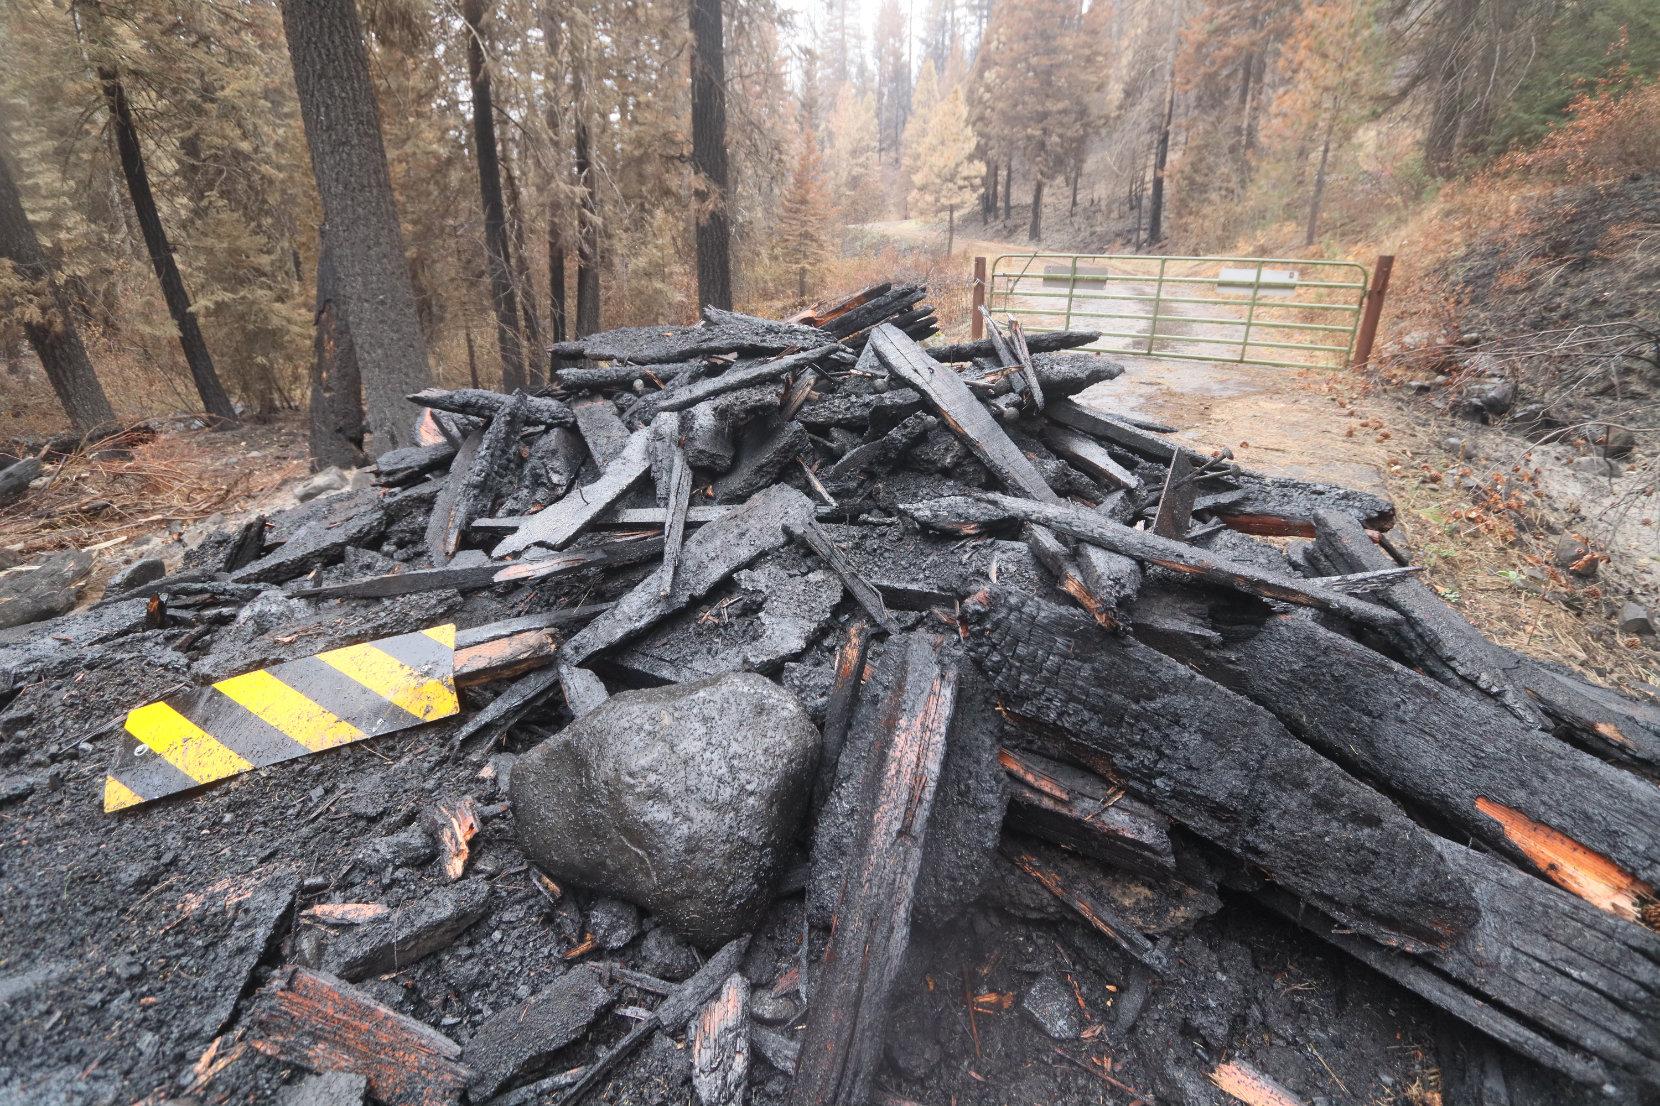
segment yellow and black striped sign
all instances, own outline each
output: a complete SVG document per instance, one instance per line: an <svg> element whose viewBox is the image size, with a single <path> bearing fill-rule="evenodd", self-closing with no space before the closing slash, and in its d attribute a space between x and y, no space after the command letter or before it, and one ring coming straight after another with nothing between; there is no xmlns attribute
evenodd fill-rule
<svg viewBox="0 0 1660 1106"><path fill-rule="evenodd" d="M104 787L104 811L115 811L269 765L454 715L460 710L453 677L456 627L452 624L333 650L221 681L208 688L137 708L128 713L124 729L131 739L120 746Z"/></svg>

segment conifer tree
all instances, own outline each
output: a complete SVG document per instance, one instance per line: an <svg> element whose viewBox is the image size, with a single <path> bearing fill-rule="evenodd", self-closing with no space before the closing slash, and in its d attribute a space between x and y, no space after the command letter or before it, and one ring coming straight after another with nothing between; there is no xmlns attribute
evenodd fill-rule
<svg viewBox="0 0 1660 1106"><path fill-rule="evenodd" d="M797 277L797 296L803 301L807 299L810 285L830 253L828 235L834 214L825 179L816 135L809 120L805 120L799 138L794 171L781 202L777 247Z"/></svg>
<svg viewBox="0 0 1660 1106"><path fill-rule="evenodd" d="M976 139L968 124L968 111L960 88L953 88L938 100L926 116L917 116L921 131L915 151L911 204L925 214L936 215L942 211L947 214L946 255L950 255L953 249L956 212L972 204L978 192L983 167L976 157Z"/></svg>

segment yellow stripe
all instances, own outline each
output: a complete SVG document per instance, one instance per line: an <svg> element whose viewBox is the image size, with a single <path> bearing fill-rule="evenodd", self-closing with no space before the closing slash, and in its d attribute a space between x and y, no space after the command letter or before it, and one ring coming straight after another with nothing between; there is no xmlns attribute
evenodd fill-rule
<svg viewBox="0 0 1660 1106"><path fill-rule="evenodd" d="M165 702L157 702L132 710L127 717L126 730L170 764L199 783L206 783L250 770L253 765L200 728Z"/></svg>
<svg viewBox="0 0 1660 1106"><path fill-rule="evenodd" d="M144 799L113 776L106 776L104 792L104 812L109 813L143 803Z"/></svg>
<svg viewBox="0 0 1660 1106"><path fill-rule="evenodd" d="M262 670L224 680L214 685L216 689L309 751L317 752L362 739L366 735L352 723L341 718L281 681L268 670Z"/></svg>
<svg viewBox="0 0 1660 1106"><path fill-rule="evenodd" d="M316 658L420 719L429 720L454 715L460 709L452 678L433 679L399 661L369 643L320 653Z"/></svg>
<svg viewBox="0 0 1660 1106"><path fill-rule="evenodd" d="M428 628L421 631L428 638L454 651L457 629L455 624L448 624L440 626Z"/></svg>

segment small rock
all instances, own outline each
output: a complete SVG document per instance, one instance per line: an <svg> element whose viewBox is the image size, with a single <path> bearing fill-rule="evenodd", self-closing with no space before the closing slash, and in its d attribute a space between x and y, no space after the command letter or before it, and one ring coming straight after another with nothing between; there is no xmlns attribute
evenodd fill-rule
<svg viewBox="0 0 1660 1106"><path fill-rule="evenodd" d="M32 565L17 567L0 574L0 629L31 624L66 613L75 606L79 587L93 564L93 554L78 551L68 553L47 555Z"/></svg>
<svg viewBox="0 0 1660 1106"><path fill-rule="evenodd" d="M752 992L750 1003L750 1012L757 1020L767 1024L779 1024L787 1022L796 1016L799 1009L797 1002L786 995L775 994L769 989L761 989Z"/></svg>
<svg viewBox="0 0 1660 1106"><path fill-rule="evenodd" d="M1642 636L1655 636L1656 626L1647 608L1635 602L1627 601L1621 607L1618 622L1618 628L1621 633Z"/></svg>
<svg viewBox="0 0 1660 1106"><path fill-rule="evenodd" d="M1485 380L1473 383L1465 389L1459 404L1460 413L1484 419L1505 414L1514 406L1517 394L1517 384L1510 380Z"/></svg>
<svg viewBox="0 0 1660 1106"><path fill-rule="evenodd" d="M1601 478L1617 478L1624 472L1623 465L1607 457L1595 455L1588 455L1576 458L1569 464L1569 468L1575 471Z"/></svg>
<svg viewBox="0 0 1660 1106"><path fill-rule="evenodd" d="M631 942L640 931L640 914L632 904L609 898L600 898L591 905L586 917L586 928L601 948L607 951L614 951Z"/></svg>
<svg viewBox="0 0 1660 1106"><path fill-rule="evenodd" d="M495 1096L503 1087L541 1073L558 1051L582 1036L602 1011L609 1007L614 997L596 966L584 964L572 969L523 1003L499 1011L487 1019L463 1048L462 1062L474 1072L469 1088L472 1101L481 1103Z"/></svg>
<svg viewBox="0 0 1660 1106"><path fill-rule="evenodd" d="M36 779L32 776L17 774L0 778L0 806L8 804L25 798L33 792L37 784Z"/></svg>
<svg viewBox="0 0 1660 1106"><path fill-rule="evenodd" d="M356 858L358 863L376 870L401 867L417 867L433 859L437 852L436 846L424 830L417 824L413 824L400 833L366 841L357 849Z"/></svg>
<svg viewBox="0 0 1660 1106"><path fill-rule="evenodd" d="M295 499L302 503L329 494L347 489L349 482L347 475L338 467L330 467L319 472L295 485L293 492Z"/></svg>
<svg viewBox="0 0 1660 1106"><path fill-rule="evenodd" d="M307 1076L282 1090L275 1100L277 1106L361 1106L367 1096L367 1077L361 1074L337 1071Z"/></svg>
<svg viewBox="0 0 1660 1106"><path fill-rule="evenodd" d="M1599 561L1587 546L1571 535L1564 535L1558 538L1555 549L1555 560L1558 566L1583 578L1594 578L1598 573Z"/></svg>
<svg viewBox="0 0 1660 1106"><path fill-rule="evenodd" d="M639 947L639 968L646 973L671 982L682 982L694 974L700 965L699 957L690 945L666 926L659 926L646 934Z"/></svg>
<svg viewBox="0 0 1660 1106"><path fill-rule="evenodd" d="M1447 452L1460 459L1472 459L1477 455L1473 444L1465 439L1455 436L1450 436L1442 440L1442 446Z"/></svg>
<svg viewBox="0 0 1660 1106"><path fill-rule="evenodd" d="M146 558L137 561L126 567L111 579L105 593L113 595L155 582L166 575L166 564L161 558Z"/></svg>
<svg viewBox="0 0 1660 1106"><path fill-rule="evenodd" d="M1632 431L1618 425L1604 423L1591 425L1588 429L1592 443L1605 458L1618 458L1630 455L1636 447L1636 438Z"/></svg>
<svg viewBox="0 0 1660 1106"><path fill-rule="evenodd" d="M799 828L818 753L819 731L793 694L754 673L730 673L699 681L619 694L520 758L513 771L511 799L520 840L529 859L554 877L622 898L653 912L698 946L712 949L751 929L769 901Z"/></svg>
<svg viewBox="0 0 1660 1106"><path fill-rule="evenodd" d="M1045 973L1020 997L1020 1008L1049 1036L1057 1041L1077 1040L1087 1025L1074 992L1068 984L1053 973Z"/></svg>

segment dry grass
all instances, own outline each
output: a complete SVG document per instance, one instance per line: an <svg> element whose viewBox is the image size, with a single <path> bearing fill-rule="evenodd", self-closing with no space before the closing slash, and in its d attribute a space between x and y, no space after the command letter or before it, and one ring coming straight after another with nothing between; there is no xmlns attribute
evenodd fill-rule
<svg viewBox="0 0 1660 1106"><path fill-rule="evenodd" d="M210 515L245 510L307 472L306 461L293 453L294 428L284 425L238 435L200 431L168 432L155 437L141 432L100 443L93 452L82 451L48 468L49 482L0 512L0 548L25 556L47 551L105 546L168 530L175 532ZM113 457L99 456L113 449L124 451Z"/></svg>

